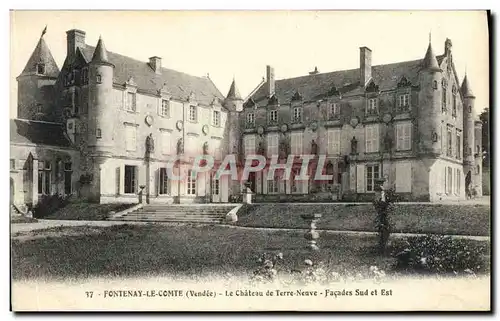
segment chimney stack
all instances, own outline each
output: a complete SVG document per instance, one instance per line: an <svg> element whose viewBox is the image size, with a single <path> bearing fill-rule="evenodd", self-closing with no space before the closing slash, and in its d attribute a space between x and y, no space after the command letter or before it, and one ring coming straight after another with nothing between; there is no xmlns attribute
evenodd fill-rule
<svg viewBox="0 0 500 321"><path fill-rule="evenodd" d="M84 31L76 29L71 29L66 32L67 34L67 57L72 59L74 56L78 47L84 47L85 45L85 37L86 33Z"/></svg>
<svg viewBox="0 0 500 321"><path fill-rule="evenodd" d="M267 87L267 92L269 97L271 97L275 92L275 81L274 68L269 65L268 64L266 69L267 81L266 83Z"/></svg>
<svg viewBox="0 0 500 321"><path fill-rule="evenodd" d="M371 74L372 68L371 59L372 53L370 49L366 47L360 47L360 81L363 86L370 80L372 76Z"/></svg>
<svg viewBox="0 0 500 321"><path fill-rule="evenodd" d="M149 64L150 66L156 74L161 74L161 58L157 56L154 56L149 58Z"/></svg>

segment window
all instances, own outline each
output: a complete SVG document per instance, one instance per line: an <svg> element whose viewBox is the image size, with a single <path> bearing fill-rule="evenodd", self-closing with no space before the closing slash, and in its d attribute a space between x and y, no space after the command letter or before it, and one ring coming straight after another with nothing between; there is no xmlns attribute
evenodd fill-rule
<svg viewBox="0 0 500 321"><path fill-rule="evenodd" d="M65 162L64 165L64 191L65 195L70 195L72 192L72 163L70 162Z"/></svg>
<svg viewBox="0 0 500 321"><path fill-rule="evenodd" d="M189 121L194 122L198 121L197 120L197 107L192 105L190 105L189 108Z"/></svg>
<svg viewBox="0 0 500 321"><path fill-rule="evenodd" d="M278 145L279 135L275 133L271 133L267 135L267 155L268 157L272 157L274 155L278 155Z"/></svg>
<svg viewBox="0 0 500 321"><path fill-rule="evenodd" d="M137 192L137 166L135 166L125 165L125 178L124 182L125 186L124 187L124 193L129 194L136 194Z"/></svg>
<svg viewBox="0 0 500 321"><path fill-rule="evenodd" d="M378 125L374 124L375 125L367 125L365 128L365 152L367 153L378 152L379 150L379 129Z"/></svg>
<svg viewBox="0 0 500 321"><path fill-rule="evenodd" d="M340 153L340 138L341 130L339 129L330 129L327 131L327 135L328 143L327 148L328 154L335 155L341 154Z"/></svg>
<svg viewBox="0 0 500 321"><path fill-rule="evenodd" d="M16 163L15 159L10 159L10 169L13 170L16 168L15 163Z"/></svg>
<svg viewBox="0 0 500 321"><path fill-rule="evenodd" d="M170 155L171 153L171 133L166 131L162 131L161 134L161 144L162 154L166 155Z"/></svg>
<svg viewBox="0 0 500 321"><path fill-rule="evenodd" d="M96 131L96 138L102 138L102 132L100 128L97 128Z"/></svg>
<svg viewBox="0 0 500 321"><path fill-rule="evenodd" d="M218 127L220 126L220 111L215 111L214 109L213 114L213 126Z"/></svg>
<svg viewBox="0 0 500 321"><path fill-rule="evenodd" d="M270 111L269 112L269 123L273 124L278 122L278 111L276 110L272 110Z"/></svg>
<svg viewBox="0 0 500 321"><path fill-rule="evenodd" d="M453 94L453 100L452 104L453 102L452 109L452 117L456 117L457 115L457 99L456 94Z"/></svg>
<svg viewBox="0 0 500 321"><path fill-rule="evenodd" d="M468 113L472 113L472 108L470 104L468 107Z"/></svg>
<svg viewBox="0 0 500 321"><path fill-rule="evenodd" d="M244 142L245 156L251 155L255 154L255 136L253 135L248 135L244 137Z"/></svg>
<svg viewBox="0 0 500 321"><path fill-rule="evenodd" d="M452 174L452 167L445 167L445 190L446 194L450 195L452 192Z"/></svg>
<svg viewBox="0 0 500 321"><path fill-rule="evenodd" d="M74 93L73 114L78 115L79 113L79 107L80 103L79 92L77 89Z"/></svg>
<svg viewBox="0 0 500 321"><path fill-rule="evenodd" d="M46 195L50 195L51 193L51 163L48 161L40 161L39 163L38 180L38 194Z"/></svg>
<svg viewBox="0 0 500 321"><path fill-rule="evenodd" d="M82 80L82 84L85 85L89 84L88 83L88 70L87 68L83 68L82 70L82 74L81 76Z"/></svg>
<svg viewBox="0 0 500 321"><path fill-rule="evenodd" d="M452 155L452 131L451 127L448 126L447 129L447 150L446 155L451 157Z"/></svg>
<svg viewBox="0 0 500 321"><path fill-rule="evenodd" d="M378 99L376 98L369 98L367 102L367 106L366 113L370 115L377 114L378 112Z"/></svg>
<svg viewBox="0 0 500 321"><path fill-rule="evenodd" d="M295 107L293 110L293 122L298 123L298 122L302 122L302 107Z"/></svg>
<svg viewBox="0 0 500 321"><path fill-rule="evenodd" d="M380 173L379 169L379 165L367 165L366 168L366 191L369 192L374 192L375 190L375 180L379 178Z"/></svg>
<svg viewBox="0 0 500 321"><path fill-rule="evenodd" d="M457 129L456 136L456 155L457 159L461 159L462 158L461 151L461 132L458 130Z"/></svg>
<svg viewBox="0 0 500 321"><path fill-rule="evenodd" d="M291 135L291 153L295 155L301 155L303 151L303 133L301 132L293 132Z"/></svg>
<svg viewBox="0 0 500 321"><path fill-rule="evenodd" d="M44 73L45 75L45 64L40 63L38 64L37 65L37 74L43 75Z"/></svg>
<svg viewBox="0 0 500 321"><path fill-rule="evenodd" d="M196 177L191 176L193 175L193 171L192 170L188 170L187 183L187 194L190 195L196 195ZM196 176L196 174L194 175Z"/></svg>
<svg viewBox="0 0 500 321"><path fill-rule="evenodd" d="M212 194L215 195L219 195L220 193L220 180L215 178L213 180Z"/></svg>
<svg viewBox="0 0 500 321"><path fill-rule="evenodd" d="M442 112L445 113L447 112L447 96L446 87L443 86L442 95Z"/></svg>
<svg viewBox="0 0 500 321"><path fill-rule="evenodd" d="M137 145L136 140L136 127L132 125L126 125L125 128L126 151L135 151L137 147L135 146Z"/></svg>
<svg viewBox="0 0 500 321"><path fill-rule="evenodd" d="M96 77L96 83L100 84L102 82L102 78L100 74L97 74Z"/></svg>
<svg viewBox="0 0 500 321"><path fill-rule="evenodd" d="M170 108L169 101L165 99L162 99L161 103L160 112L160 116L166 117L170 117Z"/></svg>
<svg viewBox="0 0 500 321"><path fill-rule="evenodd" d="M297 193L301 192L299 183L296 179L295 181L295 177L299 176L299 168L298 170L297 168L293 170L291 174L291 179L290 183L291 187L291 192L293 193Z"/></svg>
<svg viewBox="0 0 500 321"><path fill-rule="evenodd" d="M328 113L329 115L329 119L331 119L338 118L340 115L340 104L338 103L333 103L329 105L329 109Z"/></svg>
<svg viewBox="0 0 500 321"><path fill-rule="evenodd" d="M396 125L396 133L397 145L396 143L397 150L410 150L411 148L411 140L412 124L410 123L399 123L397 124Z"/></svg>
<svg viewBox="0 0 500 321"><path fill-rule="evenodd" d="M433 83L433 89L436 90L438 89L438 84L436 80L434 80Z"/></svg>
<svg viewBox="0 0 500 321"><path fill-rule="evenodd" d="M246 122L248 126L254 126L255 124L255 122L254 113L248 113L246 116Z"/></svg>
<svg viewBox="0 0 500 321"><path fill-rule="evenodd" d="M166 168L160 168L159 177L159 194L162 195L170 194L169 187L169 183L168 172Z"/></svg>
<svg viewBox="0 0 500 321"><path fill-rule="evenodd" d="M136 110L136 94L134 93L129 93L131 92L127 93L127 99L126 110L131 112L135 112Z"/></svg>
<svg viewBox="0 0 500 321"><path fill-rule="evenodd" d="M405 94L401 94L398 96L398 100L397 104L400 109L405 110L409 109L410 105L410 94L408 93L403 93Z"/></svg>
<svg viewBox="0 0 500 321"><path fill-rule="evenodd" d="M37 104L36 107L36 112L39 113L43 113L43 108L42 104Z"/></svg>
<svg viewBox="0 0 500 321"><path fill-rule="evenodd" d="M461 181L461 171L460 169L456 169L455 187L455 193L456 195L460 195Z"/></svg>
<svg viewBox="0 0 500 321"><path fill-rule="evenodd" d="M279 177L275 177L275 179L271 180L267 180L267 190L268 194L277 194L279 191L279 182L280 178Z"/></svg>
<svg viewBox="0 0 500 321"><path fill-rule="evenodd" d="M476 165L476 173L477 175L480 174L481 170L480 165Z"/></svg>

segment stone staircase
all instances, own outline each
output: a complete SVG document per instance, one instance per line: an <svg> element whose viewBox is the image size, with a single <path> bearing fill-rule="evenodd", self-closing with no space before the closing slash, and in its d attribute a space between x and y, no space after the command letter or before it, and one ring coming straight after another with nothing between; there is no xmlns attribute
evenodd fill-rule
<svg viewBox="0 0 500 321"><path fill-rule="evenodd" d="M191 204L187 205L181 204L148 204L140 208L122 215L118 214L112 217L111 220L128 221L157 222L171 222L190 223L213 224L220 224L224 222L228 213L238 205L232 204Z"/></svg>

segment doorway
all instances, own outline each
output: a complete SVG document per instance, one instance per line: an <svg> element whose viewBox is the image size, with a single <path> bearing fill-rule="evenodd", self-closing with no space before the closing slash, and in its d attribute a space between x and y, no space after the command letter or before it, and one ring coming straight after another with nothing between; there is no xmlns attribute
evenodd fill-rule
<svg viewBox="0 0 500 321"><path fill-rule="evenodd" d="M217 178L215 173L212 175L211 182L212 202L215 203L220 203L221 201L221 183L220 178L221 177Z"/></svg>

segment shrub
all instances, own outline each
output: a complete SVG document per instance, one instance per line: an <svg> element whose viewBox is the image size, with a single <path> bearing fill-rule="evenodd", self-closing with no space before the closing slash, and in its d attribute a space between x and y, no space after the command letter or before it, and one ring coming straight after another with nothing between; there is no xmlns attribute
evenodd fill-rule
<svg viewBox="0 0 500 321"><path fill-rule="evenodd" d="M277 265L279 261L283 260L283 254L279 253L274 256L270 256L264 252L258 259L257 261L259 265L257 269L253 273L252 281L257 282L269 282L274 280L277 275Z"/></svg>
<svg viewBox="0 0 500 321"><path fill-rule="evenodd" d="M397 249L395 269L402 271L424 273L453 274L473 274L479 272L483 272L489 270L489 265L486 259L488 253L486 247L464 239L452 238L451 236L433 235L426 235L425 236L413 237L409 238L406 242Z"/></svg>
<svg viewBox="0 0 500 321"><path fill-rule="evenodd" d="M375 199L373 202L376 212L375 224L378 235L378 244L380 252L384 254L391 231L390 215L394 208L393 204L398 201L397 195L393 189L388 189L385 193L385 201L380 199Z"/></svg>
<svg viewBox="0 0 500 321"><path fill-rule="evenodd" d="M65 206L69 203L68 198L61 195L43 195L39 202L34 206L33 211L33 216L36 218L42 218L51 214L57 210Z"/></svg>

